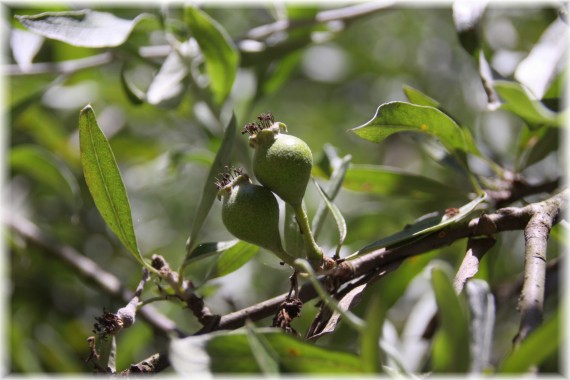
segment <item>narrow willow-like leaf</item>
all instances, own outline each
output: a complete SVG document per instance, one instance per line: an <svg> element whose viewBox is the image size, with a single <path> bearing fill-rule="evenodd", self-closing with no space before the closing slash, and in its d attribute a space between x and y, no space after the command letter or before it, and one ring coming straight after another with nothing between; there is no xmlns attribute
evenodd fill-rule
<svg viewBox="0 0 570 380"><path fill-rule="evenodd" d="M390 102L381 105L372 119L368 122L360 126L349 130L364 139L372 142L379 143L389 136L397 132L410 131L428 134L438 138L441 143L452 153L457 153L457 151L478 154L478 149L465 138L463 130L454 120L441 111L433 107L417 105L404 102Z"/></svg>
<svg viewBox="0 0 570 380"><path fill-rule="evenodd" d="M435 200L439 198L444 194L447 200L465 200L467 195L465 190L462 190L450 184L441 183L424 176L406 172L398 168L377 165L359 164L352 164L348 169L344 178L343 187L350 190L391 197L408 197L413 199L428 200Z"/></svg>
<svg viewBox="0 0 570 380"><path fill-rule="evenodd" d="M285 249L287 253L291 256L295 258L302 258L306 257L306 252L305 243L302 235L300 229L300 227L297 221L295 212L292 206L285 202L284 232L284 239Z"/></svg>
<svg viewBox="0 0 570 380"><path fill-rule="evenodd" d="M211 279L224 276L233 272L240 268L253 258L259 252L259 247L255 245L242 241L239 242L223 252L218 258L207 277L209 279Z"/></svg>
<svg viewBox="0 0 570 380"><path fill-rule="evenodd" d="M85 179L96 206L108 226L117 236L122 243L141 264L145 265L144 261L138 247L134 230L130 206L126 190L118 167L109 143L97 123L93 108L89 105L80 111L79 128L80 150L81 162Z"/></svg>
<svg viewBox="0 0 570 380"><path fill-rule="evenodd" d="M438 315L440 322L440 329L437 333L433 347L433 359L434 369L436 372L459 373L464 373L469 369L470 361L469 330L467 317L454 290L450 280L445 271L441 268L436 267L432 269L432 283L438 308Z"/></svg>
<svg viewBox="0 0 570 380"><path fill-rule="evenodd" d="M366 246L347 258L352 258L381 248L404 244L416 240L425 236L429 233L433 233L450 225L461 221L471 214L477 206L484 202L487 198L486 192L469 203L457 209L448 209L447 214L438 212L430 214L418 219L414 224L407 226L401 231Z"/></svg>
<svg viewBox="0 0 570 380"><path fill-rule="evenodd" d="M562 124L557 115L543 105L539 101L532 99L521 85L515 82L503 81L495 81L495 88L498 93L504 102L501 107L515 114L532 126L536 126L545 125L555 127Z"/></svg>
<svg viewBox="0 0 570 380"><path fill-rule="evenodd" d="M409 101L414 104L418 105L434 107L434 108L441 109L441 104L436 100L432 98L420 91L408 85L403 85L403 91Z"/></svg>
<svg viewBox="0 0 570 380"><path fill-rule="evenodd" d="M147 101L151 104L167 108L170 107L174 108L179 104L184 94L185 87L182 83L188 74L188 65L178 51L172 51L165 60L160 69L153 79L147 91L146 96Z"/></svg>
<svg viewBox="0 0 570 380"><path fill-rule="evenodd" d="M279 373L278 355L274 351L263 335L256 332L255 328L251 322L246 324L246 332L250 348L255 359L261 371L265 375L275 375Z"/></svg>
<svg viewBox="0 0 570 380"><path fill-rule="evenodd" d="M213 242L203 243L199 245L190 253L186 259L185 264L186 266L192 262L200 260L223 252L239 243L238 239L233 240L220 242Z"/></svg>
<svg viewBox="0 0 570 380"><path fill-rule="evenodd" d="M474 279L468 282L465 289L466 289L467 298L471 315L470 327L471 341L471 353L472 355L470 369L471 373L482 373L490 364L490 356L492 351L493 337L493 330L495 322L495 305L494 298L486 281Z"/></svg>
<svg viewBox="0 0 570 380"><path fill-rule="evenodd" d="M347 229L346 222L342 214L336 205L329 199L320 186L315 180L314 183L318 191L326 205L329 210L333 216L336 223L339 234L339 241L336 253L338 254L344 242L347 233Z"/></svg>
<svg viewBox="0 0 570 380"><path fill-rule="evenodd" d="M221 104L228 96L232 88L236 76L239 59L239 54L232 40L223 27L205 13L192 6L188 6L185 11L186 20L193 36L196 40L204 56L205 60L206 70L210 78L211 88L216 103Z"/></svg>
<svg viewBox="0 0 570 380"><path fill-rule="evenodd" d="M261 369L254 358L248 341L247 332L240 330L231 333L219 332L171 341L169 355L172 365L176 372L183 376L200 377L212 374L245 374L260 373ZM275 329L256 329L257 334L264 337L266 341L278 358L281 373L304 374L333 374L337 375L358 374L363 372L359 356L350 353L322 348L310 343L303 342L290 335L285 334Z"/></svg>
<svg viewBox="0 0 570 380"><path fill-rule="evenodd" d="M340 159L335 159L335 166L328 183L325 193L330 200L334 201L342 185L351 160L352 158L350 154ZM312 225L312 231L316 240L324 224L324 222L328 213L328 207L324 201L320 203L320 204L313 218Z"/></svg>
<svg viewBox="0 0 570 380"><path fill-rule="evenodd" d="M196 243L196 239L216 197L217 191L215 184L215 178L219 173L223 171L224 166L228 165L231 152L236 132L236 119L234 114L232 117L225 130L223 139L207 177L204 186L200 202L194 217L192 227L186 248L188 258Z"/></svg>
<svg viewBox="0 0 570 380"><path fill-rule="evenodd" d="M138 22L144 19L154 17L149 14L142 14L131 20L127 20L119 18L110 13L87 10L81 10L77 11L49 12L28 16L15 16L28 29L45 37L61 41L74 46L95 48L112 47L118 46L124 43Z"/></svg>
<svg viewBox="0 0 570 380"><path fill-rule="evenodd" d="M561 17L557 17L548 27L541 36L539 40L532 48L529 54L519 64L516 69L514 76L517 81L530 89L538 99L542 99L561 69L563 72L566 65L561 65L560 62L564 58L568 51L567 31L568 25Z"/></svg>
<svg viewBox="0 0 570 380"><path fill-rule="evenodd" d="M361 355L364 369L370 373L378 373L382 371L382 363L380 355L380 342L386 309L381 299L382 295L377 295L369 302L366 314L366 330L360 333L360 341Z"/></svg>
<svg viewBox="0 0 570 380"><path fill-rule="evenodd" d="M20 145L15 147L10 150L8 159L11 170L18 172L22 172L26 174L47 186L67 200L70 204L74 204L78 200L79 186L71 170L66 166L52 153L36 145Z"/></svg>
<svg viewBox="0 0 570 380"><path fill-rule="evenodd" d="M548 356L552 355L559 349L564 335L561 335L561 307L559 307L555 315L545 322L528 336L517 349L509 356L504 361L500 367L499 372L503 374L510 373L526 373L534 366L540 365Z"/></svg>

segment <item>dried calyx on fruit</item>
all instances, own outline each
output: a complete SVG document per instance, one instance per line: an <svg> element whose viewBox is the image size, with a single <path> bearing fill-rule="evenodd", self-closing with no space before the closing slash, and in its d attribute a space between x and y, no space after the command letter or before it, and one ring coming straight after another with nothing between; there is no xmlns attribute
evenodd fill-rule
<svg viewBox="0 0 570 380"><path fill-rule="evenodd" d="M303 199L308 182L310 178L313 161L311 150L304 141L296 137L282 132L288 130L284 123L276 122L271 113L262 113L257 118L257 122L246 124L241 134L249 134L249 145L254 148L253 169L255 176L262 185L268 188L293 207L304 239L308 258L313 264L319 265L323 258L323 252L314 240L304 206Z"/></svg>
<svg viewBox="0 0 570 380"><path fill-rule="evenodd" d="M278 203L272 192L265 187L253 184L248 176L240 169L226 167L226 172L221 174L215 184L218 190L218 199L222 199L222 220L229 232L239 239L259 246L269 250L279 257L284 262L292 265L293 258L286 253L282 246L279 231L279 210Z"/></svg>

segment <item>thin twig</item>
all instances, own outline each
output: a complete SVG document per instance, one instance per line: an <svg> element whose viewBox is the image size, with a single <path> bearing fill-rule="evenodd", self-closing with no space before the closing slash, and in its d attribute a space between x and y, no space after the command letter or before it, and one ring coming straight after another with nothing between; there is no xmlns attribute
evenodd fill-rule
<svg viewBox="0 0 570 380"><path fill-rule="evenodd" d="M342 8L322 11L316 14L313 19L297 20L293 21L285 20L279 20L273 23L260 26L252 29L246 34L249 39L260 40L264 39L276 33L314 25L318 23L324 23L336 21L342 21L347 22L356 20L358 18L372 14L379 11L385 10L395 4L395 1L388 0L382 1L368 2Z"/></svg>
<svg viewBox="0 0 570 380"><path fill-rule="evenodd" d="M17 64L7 65L3 67L3 75L17 76L26 75L33 75L51 73L58 73L63 74L72 73L84 69L101 66L112 62L114 55L110 52L106 52L99 54L84 58L58 62L35 63L31 65L29 69L24 71Z"/></svg>
<svg viewBox="0 0 570 380"><path fill-rule="evenodd" d="M29 243L34 245L41 249L42 252L55 257L69 266L81 277L122 302L127 303L133 299L133 293L125 288L117 277L106 271L93 261L80 253L72 247L56 243L52 241L43 233L39 229L34 223L19 216L14 215L10 215L7 223L12 229ZM141 317L157 330L166 335L175 334L179 336L187 335L177 329L176 323L160 313L151 306L147 306L139 311Z"/></svg>

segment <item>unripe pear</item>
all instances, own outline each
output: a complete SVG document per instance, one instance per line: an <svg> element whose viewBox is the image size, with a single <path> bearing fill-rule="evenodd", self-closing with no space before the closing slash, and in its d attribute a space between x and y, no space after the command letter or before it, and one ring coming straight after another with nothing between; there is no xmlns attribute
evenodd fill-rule
<svg viewBox="0 0 570 380"><path fill-rule="evenodd" d="M250 146L254 147L253 170L258 181L288 203L294 207L301 205L310 176L313 162L311 150L304 141L294 136L281 133L281 128L286 128L283 123L275 123L271 114L263 114L258 117L261 123L249 124L244 128L246 132L253 131L249 139Z"/></svg>
<svg viewBox="0 0 570 380"><path fill-rule="evenodd" d="M239 239L259 246L269 250L281 258L284 262L291 263L293 259L283 250L279 230L279 207L276 199L272 192L265 187L253 184L247 175L240 170L234 170L234 174L226 174L222 180L216 183L219 189L218 198L222 200L222 220L229 232Z"/></svg>

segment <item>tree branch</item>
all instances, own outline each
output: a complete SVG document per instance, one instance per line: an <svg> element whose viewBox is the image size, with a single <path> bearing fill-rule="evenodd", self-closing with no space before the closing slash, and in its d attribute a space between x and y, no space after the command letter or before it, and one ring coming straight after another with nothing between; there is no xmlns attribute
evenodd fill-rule
<svg viewBox="0 0 570 380"><path fill-rule="evenodd" d="M74 270L77 274L88 282L96 286L123 303L129 303L133 298L134 294L123 286L120 280L112 274L106 271L93 261L75 250L73 247L56 243L52 241L32 222L16 215L10 215L7 223L13 231L17 233L29 243L37 247L43 252L53 256L66 264ZM175 334L179 336L183 336L187 335L177 329L176 323L160 313L154 308L150 306L146 306L139 311L139 315L158 331L166 335Z"/></svg>
<svg viewBox="0 0 570 380"><path fill-rule="evenodd" d="M514 341L515 349L535 329L542 323L545 289L546 267L547 260L546 255L548 238L553 224L558 220L561 210L565 208L567 201L566 197L558 197L528 206L532 211L532 216L524 229L525 243L525 258L524 281L519 304L519 308L521 312L521 319L519 331Z"/></svg>

